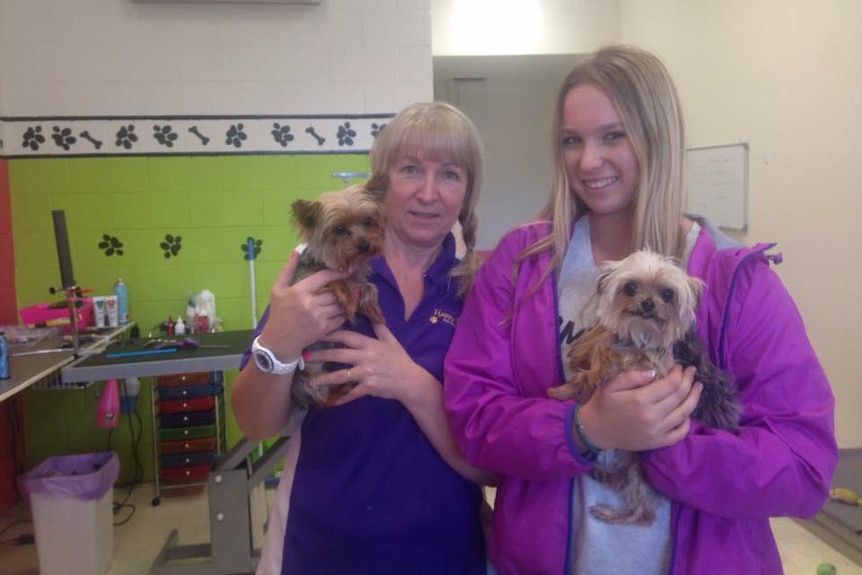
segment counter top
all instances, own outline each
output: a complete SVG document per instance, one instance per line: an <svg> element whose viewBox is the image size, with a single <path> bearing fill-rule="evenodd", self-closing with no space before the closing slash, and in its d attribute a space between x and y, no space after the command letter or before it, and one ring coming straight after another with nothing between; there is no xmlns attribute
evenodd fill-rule
<svg viewBox="0 0 862 575"><path fill-rule="evenodd" d="M54 377L61 368L77 360L81 360L88 354L96 353L118 339L135 324L132 323L100 333L94 340L81 344L77 359L73 349L61 347L63 341L60 335L47 338L34 344L10 344L8 348L11 379L0 380L0 402L47 378Z"/></svg>
<svg viewBox="0 0 862 575"><path fill-rule="evenodd" d="M189 336L200 342L201 347L193 349L181 349L168 353L158 353L154 346L147 344L151 341L146 338L121 342L110 345L98 354L78 359L63 366L61 370L61 376L64 384L104 380L110 378L142 377L190 372L213 371L238 368L243 354L251 343L253 330L241 330L196 334ZM167 339L182 339L183 336L175 336Z"/></svg>

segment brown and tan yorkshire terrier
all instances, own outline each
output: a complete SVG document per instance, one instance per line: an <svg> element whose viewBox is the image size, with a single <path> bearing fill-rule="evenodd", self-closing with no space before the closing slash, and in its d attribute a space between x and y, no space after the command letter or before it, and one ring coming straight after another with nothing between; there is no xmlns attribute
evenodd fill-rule
<svg viewBox="0 0 862 575"><path fill-rule="evenodd" d="M587 330L573 343L568 355L573 375L565 384L549 389L549 395L558 399L574 399L582 403L587 401L598 387L622 372L633 369L655 369L657 379L667 376L668 365L696 366L695 380L704 384L701 397L693 416L710 426L736 432L738 428L739 408L729 375L710 362L694 327L697 303L704 284L698 279L689 276L670 258L644 250L635 252L621 261L605 263L600 273L596 301L596 324ZM591 514L609 523L631 523L649 525L654 520L659 494L650 486L643 473L639 453L617 450L601 455L592 472L594 478L622 494L627 508L617 510L605 505L593 505Z"/></svg>
<svg viewBox="0 0 862 575"><path fill-rule="evenodd" d="M300 239L306 244L300 255L297 270L291 282L295 283L313 273L327 268L347 273L347 277L330 282L322 289L333 292L348 321L353 321L358 313L375 323L384 323L384 318L378 303L376 286L368 281L370 258L380 253L383 246L383 212L379 201L369 193L364 185L354 185L346 188L323 193L314 200L297 200L291 204ZM311 381L320 374L338 368L321 362L306 363L295 373L292 388L293 401L300 407L319 406L330 404L353 387L353 383L324 387L312 385ZM308 348L331 347L337 345L320 342Z"/></svg>

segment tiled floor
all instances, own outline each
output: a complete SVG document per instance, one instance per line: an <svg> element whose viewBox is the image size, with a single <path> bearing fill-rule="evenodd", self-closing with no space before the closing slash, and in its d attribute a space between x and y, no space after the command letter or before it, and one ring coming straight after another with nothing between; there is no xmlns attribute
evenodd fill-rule
<svg viewBox="0 0 862 575"><path fill-rule="evenodd" d="M162 497L160 506L151 506L153 489L151 484L145 484L134 489L128 501L136 507L129 521L114 527L114 556L107 575L132 575L147 574L172 530L177 528L179 535L178 544L209 543L208 502L205 494L181 497ZM773 527L777 536L783 559L786 575L816 575L818 563L829 562L836 566L838 575L862 575L862 568L816 537L794 521L782 518L773 520ZM4 575L39 575L37 555L35 545L0 544L0 572ZM10 527L0 535L0 542L13 539L22 533L32 533L33 526L29 521L29 509L21 503L10 512L0 517L0 531ZM263 507L275 490L259 490L254 498L256 504L255 523L263 523ZM114 523L118 524L128 517L130 509L124 508L114 515ZM115 500L120 501L126 497L127 490L115 490ZM260 545L260 533L255 533L256 546ZM15 521L23 522L10 526Z"/></svg>

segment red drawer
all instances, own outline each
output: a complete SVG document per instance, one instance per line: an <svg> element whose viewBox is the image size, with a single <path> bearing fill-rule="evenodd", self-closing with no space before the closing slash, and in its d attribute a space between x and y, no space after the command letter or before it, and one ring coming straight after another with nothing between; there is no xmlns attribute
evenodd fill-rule
<svg viewBox="0 0 862 575"><path fill-rule="evenodd" d="M191 439L187 440L159 441L159 449L162 454L177 454L201 451L212 451L216 449L216 438L210 436L209 438Z"/></svg>
<svg viewBox="0 0 862 575"><path fill-rule="evenodd" d="M214 396L204 396L206 397L190 398L191 399L158 401L160 414L171 414L189 411L207 411L212 409L215 404Z"/></svg>
<svg viewBox="0 0 862 575"><path fill-rule="evenodd" d="M206 479L211 467L209 464L203 464L199 465L192 465L181 467L162 468L159 473L163 480L175 482L184 481L198 481Z"/></svg>
<svg viewBox="0 0 862 575"><path fill-rule="evenodd" d="M210 384L213 377L212 372L197 372L195 373L176 374L157 376L156 378L158 386L162 387Z"/></svg>

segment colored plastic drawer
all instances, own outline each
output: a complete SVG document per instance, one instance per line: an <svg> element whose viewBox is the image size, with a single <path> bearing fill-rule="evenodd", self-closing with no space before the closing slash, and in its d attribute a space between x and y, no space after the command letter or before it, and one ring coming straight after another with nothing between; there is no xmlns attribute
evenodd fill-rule
<svg viewBox="0 0 862 575"><path fill-rule="evenodd" d="M156 376L157 384L160 387L202 385L213 383L213 372L198 372L194 373L176 374Z"/></svg>
<svg viewBox="0 0 862 575"><path fill-rule="evenodd" d="M196 426L214 423L215 419L215 410L192 412L185 412L173 414L159 414L159 419L161 427L173 427Z"/></svg>
<svg viewBox="0 0 862 575"><path fill-rule="evenodd" d="M214 451L216 448L216 437L210 437L208 438L193 439L187 440L165 441L159 441L159 450L163 455L178 454L206 451Z"/></svg>
<svg viewBox="0 0 862 575"><path fill-rule="evenodd" d="M161 463L164 468L188 466L201 465L211 465L215 457L215 453L211 451L209 452L193 452L185 454L165 455L161 455Z"/></svg>
<svg viewBox="0 0 862 575"><path fill-rule="evenodd" d="M181 400L159 401L159 414L172 414L191 411L205 411L213 409L215 402L214 396L206 396L202 397Z"/></svg>
<svg viewBox="0 0 862 575"><path fill-rule="evenodd" d="M206 479L211 467L209 464L204 464L200 465L193 465L181 467L162 468L159 473L163 480L175 482L184 481L198 481Z"/></svg>
<svg viewBox="0 0 862 575"><path fill-rule="evenodd" d="M216 433L215 425L205 425L203 426L159 429L159 436L160 440L165 441L214 437Z"/></svg>
<svg viewBox="0 0 862 575"><path fill-rule="evenodd" d="M180 400L216 395L220 390L222 386L218 385L203 384L205 385L165 387L158 388L159 400L164 401Z"/></svg>

